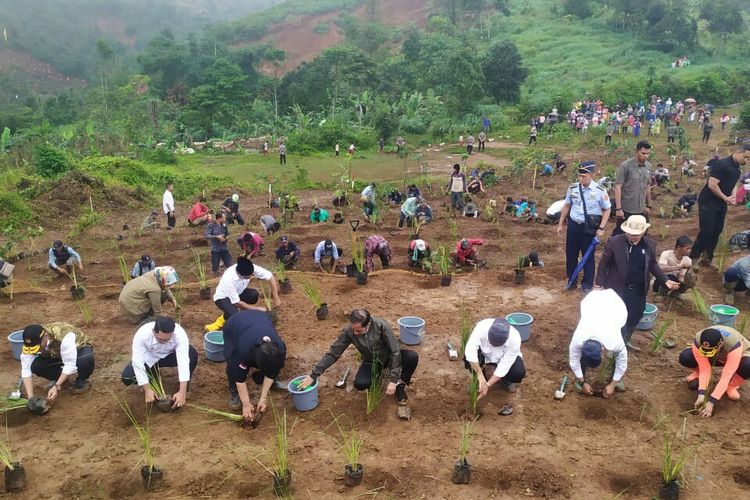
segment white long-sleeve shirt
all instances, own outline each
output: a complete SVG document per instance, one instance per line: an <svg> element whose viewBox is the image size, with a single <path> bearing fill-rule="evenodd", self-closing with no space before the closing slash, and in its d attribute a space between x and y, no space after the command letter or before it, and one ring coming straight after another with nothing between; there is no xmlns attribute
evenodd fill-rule
<svg viewBox="0 0 750 500"><path fill-rule="evenodd" d="M624 303L614 290L607 289L603 290L592 290L581 302L581 318L571 340L569 348L569 364L575 376L580 379L584 377L581 365L581 359L583 344L589 340L595 340L601 343L605 349L615 355L615 371L613 377L613 382L619 382L626 372L628 360L626 347L620 331L627 319L627 310Z"/></svg>
<svg viewBox="0 0 750 500"><path fill-rule="evenodd" d="M236 264L226 269L221 278L214 294L213 299L215 301L225 298L229 298L232 304L236 304L240 302L240 294L245 290L251 279L250 277L246 279L239 276L236 270ZM266 269L254 263L254 271L252 276L262 280L269 281L273 278L273 274Z"/></svg>
<svg viewBox="0 0 750 500"><path fill-rule="evenodd" d="M172 211L174 211L174 199L173 194L169 190L165 190L163 197L163 213L167 214Z"/></svg>
<svg viewBox="0 0 750 500"><path fill-rule="evenodd" d="M76 334L73 332L68 332L63 338L60 347L60 353L63 364L62 373L66 375L71 375L77 373L77 357ZM31 366L33 362L38 354L28 355L30 354L21 354L21 378L28 378L32 376Z"/></svg>
<svg viewBox="0 0 750 500"><path fill-rule="evenodd" d="M189 358L189 340L186 332L181 326L176 324L174 333L169 341L161 343L155 338L153 330L156 322L150 322L143 325L136 331L132 345L132 362L138 385L143 386L148 384L148 377L144 365L150 368L160 360L171 354L176 353L179 382L186 382L190 381Z"/></svg>
<svg viewBox="0 0 750 500"><path fill-rule="evenodd" d="M522 357L521 349L521 338L519 332L511 325L507 342L502 346L493 346L490 342L488 336L490 328L494 322L496 318L489 318L478 322L471 333L465 348L465 358L470 363L478 363L478 353L480 349L487 364L497 364L494 375L501 378L507 374L517 357Z"/></svg>

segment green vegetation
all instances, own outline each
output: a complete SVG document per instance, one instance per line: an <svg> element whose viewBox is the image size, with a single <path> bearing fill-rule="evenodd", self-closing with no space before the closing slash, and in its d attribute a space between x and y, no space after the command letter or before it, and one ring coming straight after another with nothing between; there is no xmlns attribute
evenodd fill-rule
<svg viewBox="0 0 750 500"><path fill-rule="evenodd" d="M142 457L139 463L143 462L148 467L149 471L154 469L154 452L151 440L150 415L146 415L146 423L144 424L139 423L132 410L125 400L119 399L113 395L115 399L121 407L130 421L138 436L142 449Z"/></svg>
<svg viewBox="0 0 750 500"><path fill-rule="evenodd" d="M382 364L376 359L372 362L371 371L371 378L370 387L366 391L366 414L369 415L373 413L384 398L385 388L384 386L385 382L383 374L384 372Z"/></svg>
<svg viewBox="0 0 750 500"><path fill-rule="evenodd" d="M682 475L682 471L685 461L685 456L676 456L673 448L673 444L669 437L665 436L662 457L662 479L664 483L678 480Z"/></svg>
<svg viewBox="0 0 750 500"><path fill-rule="evenodd" d="M345 428L338 418L335 421L339 433L340 441L340 448L346 460L346 465L350 465L353 470L360 464L359 459L361 449L364 442L364 435L356 431L354 424L352 422L350 428Z"/></svg>
<svg viewBox="0 0 750 500"><path fill-rule="evenodd" d="M14 461L12 453L9 448L9 447L4 441L0 441L0 462L4 464L10 471L14 470Z"/></svg>
<svg viewBox="0 0 750 500"><path fill-rule="evenodd" d="M466 461L474 433L474 422L464 418L460 423L459 458L462 463L466 463Z"/></svg>
<svg viewBox="0 0 750 500"><path fill-rule="evenodd" d="M667 329L675 322L671 319L664 321L656 331L653 336L649 346L649 351L651 354L655 354L664 346L665 342L665 337Z"/></svg>

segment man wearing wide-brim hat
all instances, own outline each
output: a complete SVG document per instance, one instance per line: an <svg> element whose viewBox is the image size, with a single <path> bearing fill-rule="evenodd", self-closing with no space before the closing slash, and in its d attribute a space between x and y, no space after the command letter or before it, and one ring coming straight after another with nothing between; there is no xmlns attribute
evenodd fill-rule
<svg viewBox="0 0 750 500"><path fill-rule="evenodd" d="M613 289L625 303L628 313L626 324L622 329L622 336L627 346L634 350L641 350L630 344L631 336L644 312L650 279L650 274L654 276L657 284L673 290L679 288L679 283L669 280L660 268L656 254L656 243L644 237L650 225L642 215L632 215L620 226L623 233L610 238L605 245L597 271L595 283L597 288Z"/></svg>

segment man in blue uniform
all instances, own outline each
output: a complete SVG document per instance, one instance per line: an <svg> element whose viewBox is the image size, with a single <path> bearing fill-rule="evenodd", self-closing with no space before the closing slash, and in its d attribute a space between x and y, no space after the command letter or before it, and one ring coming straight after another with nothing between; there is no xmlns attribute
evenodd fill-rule
<svg viewBox="0 0 750 500"><path fill-rule="evenodd" d="M562 234L564 224L568 221L566 244L566 273L569 281L578 263L578 258L585 253L595 236L602 240L605 226L611 212L611 205L607 192L591 179L596 167L595 161L585 161L579 166L578 173L579 182L571 184L567 191L558 226L558 235ZM583 268L582 290L585 294L593 288L595 269L595 261L593 253L587 261ZM566 285L566 289L572 289L577 287L577 278L572 284Z"/></svg>
<svg viewBox="0 0 750 500"><path fill-rule="evenodd" d="M285 363L286 351L285 345L278 335L267 313L259 310L245 310L232 315L224 324L224 354L226 361L226 371L231 397L229 405L233 409L242 409L242 413L246 420L252 420L256 411L263 413L267 408L268 394ZM246 383L249 374L255 383L262 386L257 406L252 405ZM249 371L254 368L252 375Z"/></svg>

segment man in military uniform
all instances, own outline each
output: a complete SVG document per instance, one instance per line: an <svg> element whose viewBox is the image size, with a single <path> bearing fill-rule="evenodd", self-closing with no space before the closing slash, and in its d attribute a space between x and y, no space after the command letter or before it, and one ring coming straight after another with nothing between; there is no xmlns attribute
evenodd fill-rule
<svg viewBox="0 0 750 500"><path fill-rule="evenodd" d="M579 182L571 184L567 191L558 226L558 235L562 234L564 224L568 221L566 244L566 273L569 281L578 263L578 258L585 253L595 236L602 240L605 226L610 214L611 204L606 190L591 179L596 167L595 161L585 161L579 166L578 173ZM583 268L582 290L585 294L592 289L595 271L595 261L593 253L587 261ZM565 289L577 288L577 279L572 283Z"/></svg>

